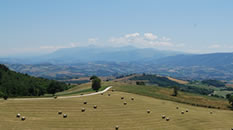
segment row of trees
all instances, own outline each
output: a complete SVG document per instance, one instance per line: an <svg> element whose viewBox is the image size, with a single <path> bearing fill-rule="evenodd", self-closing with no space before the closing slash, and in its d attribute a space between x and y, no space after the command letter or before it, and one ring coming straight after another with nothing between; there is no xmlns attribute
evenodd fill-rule
<svg viewBox="0 0 233 130"><path fill-rule="evenodd" d="M219 87L225 87L225 83L221 81L217 80L207 79L209 80L203 80L202 83L205 84L212 86Z"/></svg>

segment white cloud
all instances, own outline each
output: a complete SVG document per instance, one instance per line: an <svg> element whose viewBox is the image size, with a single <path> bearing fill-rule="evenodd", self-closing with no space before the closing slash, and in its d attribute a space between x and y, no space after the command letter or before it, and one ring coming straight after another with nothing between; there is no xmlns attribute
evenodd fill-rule
<svg viewBox="0 0 233 130"><path fill-rule="evenodd" d="M88 41L88 43L96 43L98 39L99 38L89 38Z"/></svg>
<svg viewBox="0 0 233 130"><path fill-rule="evenodd" d="M161 39L163 41L170 41L171 39L163 36Z"/></svg>
<svg viewBox="0 0 233 130"><path fill-rule="evenodd" d="M221 48L221 45L215 44L210 46L209 47L209 48L214 49Z"/></svg>
<svg viewBox="0 0 233 130"><path fill-rule="evenodd" d="M111 42L111 45L114 46L123 46L130 45L142 48L146 48L165 47L172 47L173 45L174 44L169 41L171 39L164 37L160 38L156 35L151 33L144 33L144 35L140 35L140 33L130 33L132 34L127 34L121 37L113 37L109 39L109 42Z"/></svg>
<svg viewBox="0 0 233 130"><path fill-rule="evenodd" d="M82 44L78 43L71 42L70 44L64 45L60 45L50 46L52 45L44 46L40 46L39 48L43 50L48 50L55 51L59 49L66 48L72 48L77 47Z"/></svg>
<svg viewBox="0 0 233 130"><path fill-rule="evenodd" d="M137 37L141 35L138 33L133 33L131 34L127 34L126 33L125 38Z"/></svg>
<svg viewBox="0 0 233 130"><path fill-rule="evenodd" d="M144 33L144 37L149 40L154 40L158 38L159 37L151 33Z"/></svg>

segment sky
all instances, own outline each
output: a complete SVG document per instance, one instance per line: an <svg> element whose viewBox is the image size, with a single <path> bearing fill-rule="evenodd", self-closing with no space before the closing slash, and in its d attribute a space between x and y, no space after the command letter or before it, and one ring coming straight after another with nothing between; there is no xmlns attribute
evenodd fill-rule
<svg viewBox="0 0 233 130"><path fill-rule="evenodd" d="M181 51L191 53L233 52L233 0L0 0L0 57L16 55L38 55L52 52L62 48L80 47L93 45L103 47L110 47L133 46L141 48L153 48L163 50Z"/></svg>

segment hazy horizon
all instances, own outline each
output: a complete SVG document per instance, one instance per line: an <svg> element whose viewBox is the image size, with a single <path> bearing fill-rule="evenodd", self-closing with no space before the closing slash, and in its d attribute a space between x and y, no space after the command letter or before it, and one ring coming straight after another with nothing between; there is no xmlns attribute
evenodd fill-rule
<svg viewBox="0 0 233 130"><path fill-rule="evenodd" d="M103 47L113 47L132 46L142 48L153 48L161 50L166 50L198 54L203 53L232 52L233 48L233 37L230 35L233 34L233 7L232 9L233 1L227 0L223 1L211 0L202 1L200 0L190 1L180 0L176 1L162 0L155 1L153 0L128 0L110 1L104 0L98 1L84 0L86 1L76 0L63 1L61 0L53 0L49 1L43 0L37 1L23 0L19 1L14 0L10 1L0 1L0 14L1 18L0 23L0 57L32 55L41 55L50 53L63 48L67 48L82 47L92 45Z"/></svg>

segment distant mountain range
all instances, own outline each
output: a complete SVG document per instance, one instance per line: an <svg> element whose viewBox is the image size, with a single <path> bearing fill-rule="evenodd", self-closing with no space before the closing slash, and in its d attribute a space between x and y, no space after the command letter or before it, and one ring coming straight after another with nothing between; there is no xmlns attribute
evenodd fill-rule
<svg viewBox="0 0 233 130"><path fill-rule="evenodd" d="M152 64L159 69L157 69L158 73L163 73L167 74L171 76L176 76L185 78L190 79L213 79L232 80L233 78L233 53L214 53L210 54L203 54L189 55L191 54L181 55L171 56L159 59L150 64Z"/></svg>
<svg viewBox="0 0 233 130"><path fill-rule="evenodd" d="M52 63L53 64L72 64L90 62L104 61L109 62L129 62L144 61L152 59L157 59L169 56L173 56L179 54L183 54L179 52L165 51L157 50L150 48L136 48L132 46L128 46L116 48L104 47L89 46L90 47L88 47L67 48L58 50L50 54L35 57L31 58L4 58L0 59L0 61L8 63L12 63L31 64Z"/></svg>
<svg viewBox="0 0 233 130"><path fill-rule="evenodd" d="M94 74L102 76L117 75L133 73L155 73L163 75L176 77L186 79L208 79L212 78L214 79L233 80L233 53L223 53L201 54L188 54L179 52L167 51L163 51L150 48L137 48L130 46L123 47L117 48L110 48L90 46L89 47L73 48L61 49L53 53L41 56L30 58L23 58L19 59L15 58L1 58L0 63L6 64L14 70L21 72L30 74L35 76L39 76L49 78L68 78L77 77L85 75L90 75Z"/></svg>
<svg viewBox="0 0 233 130"><path fill-rule="evenodd" d="M229 66L233 66L233 53L211 53L213 54L209 54L189 55L191 54L181 55L171 56L163 58L160 59L155 62L158 64L168 65L177 66L205 66L214 67Z"/></svg>

